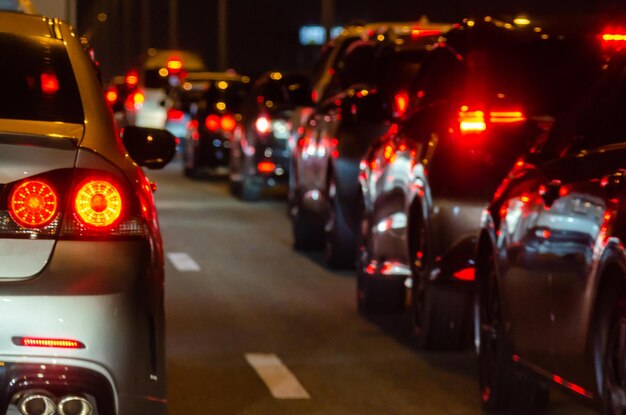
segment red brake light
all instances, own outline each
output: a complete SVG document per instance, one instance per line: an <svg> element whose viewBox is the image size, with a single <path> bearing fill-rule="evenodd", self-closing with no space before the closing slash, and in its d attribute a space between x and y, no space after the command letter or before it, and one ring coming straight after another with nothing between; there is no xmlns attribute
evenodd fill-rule
<svg viewBox="0 0 626 415"><path fill-rule="evenodd" d="M464 281L474 281L475 279L475 269L472 267L467 267L469 268L464 268L458 271L453 274L454 278Z"/></svg>
<svg viewBox="0 0 626 415"><path fill-rule="evenodd" d="M261 173L270 173L274 172L275 168L276 167L274 163L270 161L260 161L257 166L257 170Z"/></svg>
<svg viewBox="0 0 626 415"><path fill-rule="evenodd" d="M484 133L487 129L485 118L485 112L480 110L476 111L469 111L469 108L464 105L458 115L460 133L463 135L476 134Z"/></svg>
<svg viewBox="0 0 626 415"><path fill-rule="evenodd" d="M490 123L511 123L522 122L526 120L525 116L524 116L523 112L519 111L490 111Z"/></svg>
<svg viewBox="0 0 626 415"><path fill-rule="evenodd" d="M172 57L167 61L166 66L169 71L174 74L180 72L183 68L183 62L180 58L176 57Z"/></svg>
<svg viewBox="0 0 626 415"><path fill-rule="evenodd" d="M413 28L411 31L411 37L412 39L416 39L421 37L434 36L439 35L442 33L440 30L430 29L425 29Z"/></svg>
<svg viewBox="0 0 626 415"><path fill-rule="evenodd" d="M409 101L409 97L408 92L404 91L399 91L394 97L394 101L396 112L396 116L401 117L406 113L408 107Z"/></svg>
<svg viewBox="0 0 626 415"><path fill-rule="evenodd" d="M219 130L221 123L220 117L215 114L211 114L205 118L205 125L208 130L212 132L215 132Z"/></svg>
<svg viewBox="0 0 626 415"><path fill-rule="evenodd" d="M77 349L81 349L86 348L84 344L78 341L69 339L45 338L18 337L13 338L13 343L19 346L34 347L47 347L56 348Z"/></svg>
<svg viewBox="0 0 626 415"><path fill-rule="evenodd" d="M119 190L111 183L105 180L89 180L80 187L75 196L74 207L77 218L85 225L91 228L100 229L108 227L116 223L121 216L123 205L122 197Z"/></svg>
<svg viewBox="0 0 626 415"><path fill-rule="evenodd" d="M42 227L48 224L56 217L58 210L58 202L59 198L55 190L45 182L36 180L23 182L13 190L9 198L10 212L11 217L20 225L24 227L31 228Z"/></svg>
<svg viewBox="0 0 626 415"><path fill-rule="evenodd" d="M235 118L231 115L230 114L226 114L222 116L221 121L221 126L222 130L229 132L233 131L234 130L236 126L236 122Z"/></svg>
<svg viewBox="0 0 626 415"><path fill-rule="evenodd" d="M54 94L58 92L59 88L59 82L57 76L53 73L41 73L41 86L43 94Z"/></svg>
<svg viewBox="0 0 626 415"><path fill-rule="evenodd" d="M138 73L134 70L130 70L127 74L125 78L125 82L128 87L133 88L138 85L139 79Z"/></svg>
<svg viewBox="0 0 626 415"><path fill-rule="evenodd" d="M256 130L261 134L267 134L270 132L271 128L271 124L269 118L265 116L261 116L256 120L255 125Z"/></svg>
<svg viewBox="0 0 626 415"><path fill-rule="evenodd" d="M168 120L173 121L181 121L184 117L184 112L180 110L174 109L170 109L168 112L167 116Z"/></svg>
<svg viewBox="0 0 626 415"><path fill-rule="evenodd" d="M106 95L106 99L109 104L109 105L113 105L117 100L118 99L118 95L117 91L115 87L111 87L107 90Z"/></svg>

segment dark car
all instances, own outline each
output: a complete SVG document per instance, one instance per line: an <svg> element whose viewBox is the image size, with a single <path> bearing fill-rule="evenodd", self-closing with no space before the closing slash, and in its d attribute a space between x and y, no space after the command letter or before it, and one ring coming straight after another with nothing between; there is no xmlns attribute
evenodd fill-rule
<svg viewBox="0 0 626 415"><path fill-rule="evenodd" d="M482 20L468 20L448 33L436 46L423 64L410 92L411 102L407 117L399 124L398 133L387 134L372 146L361 164L361 242L358 270L357 298L360 311L402 311L408 302L412 334L416 335L420 346L436 349L459 349L469 344L471 333L471 296L474 273L473 262L481 215L498 185L520 155L527 151L535 138L552 127L554 118L562 109L601 68L602 60L594 38L587 38L581 30L570 35L551 29L548 21L530 25L517 25L513 22L486 18Z"/></svg>
<svg viewBox="0 0 626 415"><path fill-rule="evenodd" d="M595 404L603 414L622 414L626 410L624 364L626 360L626 270L624 206L626 199L626 122L622 112L626 106L626 61L623 57L611 59L598 81L573 109L558 119L548 140L541 139L529 154L520 160L502 183L483 217L476 262L477 322L476 341L479 359L481 394L484 408L492 412L508 413L518 409L538 409L548 402L548 391L540 382L554 383L563 386L575 395ZM605 44L624 45L625 36L604 33Z"/></svg>
<svg viewBox="0 0 626 415"><path fill-rule="evenodd" d="M190 74L181 86L171 91L172 104L168 114L169 118L184 120L188 117L186 132L182 141L183 165L185 175L192 177L197 175L203 168L208 168L215 172L219 167L228 168L230 159L230 149L233 132L242 119L242 106L249 89L249 77L232 72L201 72Z"/></svg>
<svg viewBox="0 0 626 415"><path fill-rule="evenodd" d="M261 76L254 84L243 105L241 122L235 128L231 150L230 177L232 192L245 200L257 200L262 196L263 190L287 184L289 173L290 157L289 140L291 136L291 120L295 109L304 105L310 105L311 90L308 78L297 74L284 74L280 72L270 72Z"/></svg>
<svg viewBox="0 0 626 415"><path fill-rule="evenodd" d="M317 105L293 152L294 175L292 182L290 211L293 223L294 245L296 249L318 248L325 239L327 265L336 268L354 266L356 248L358 196L359 163L371 142L379 137L389 129L394 119L406 110L408 102L407 88L427 53L427 46L433 43L446 25L430 25L417 27L406 22L383 26L351 44L340 59L333 77L329 81L325 96Z"/></svg>

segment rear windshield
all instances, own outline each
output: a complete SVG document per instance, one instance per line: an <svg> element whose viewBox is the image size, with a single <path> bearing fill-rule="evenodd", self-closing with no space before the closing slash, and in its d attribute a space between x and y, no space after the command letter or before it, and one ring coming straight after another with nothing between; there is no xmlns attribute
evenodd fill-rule
<svg viewBox="0 0 626 415"><path fill-rule="evenodd" d="M2 83L3 99L0 100L0 118L9 119L77 123L82 124L84 120L82 105L78 89L66 50L61 42L50 38L21 36L9 33L0 33L0 55L2 59L0 66L0 79Z"/></svg>
<svg viewBox="0 0 626 415"><path fill-rule="evenodd" d="M248 90L248 84L237 81L212 81L204 97L209 105L218 102L222 102L226 103L228 108L232 110L239 111Z"/></svg>

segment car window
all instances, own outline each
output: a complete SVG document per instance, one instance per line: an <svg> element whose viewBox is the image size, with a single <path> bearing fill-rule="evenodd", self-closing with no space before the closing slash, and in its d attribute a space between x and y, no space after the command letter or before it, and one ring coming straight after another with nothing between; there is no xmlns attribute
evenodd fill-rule
<svg viewBox="0 0 626 415"><path fill-rule="evenodd" d="M84 117L81 99L67 53L61 41L42 37L30 37L7 33L0 33L0 55L2 59L0 66L0 77L4 99L0 100L0 118L10 119L78 123L83 123Z"/></svg>
<svg viewBox="0 0 626 415"><path fill-rule="evenodd" d="M420 96L423 96L423 103L437 101L443 99L449 99L459 87L463 67L457 56L452 50L447 47L439 47L432 53L424 64L416 79L415 85L412 89L415 91L421 91Z"/></svg>
<svg viewBox="0 0 626 415"><path fill-rule="evenodd" d="M550 158L591 151L600 147L612 144L626 142L626 63L623 59L607 69L599 80L579 99L578 104L573 106L569 112L559 119L550 137L540 151Z"/></svg>

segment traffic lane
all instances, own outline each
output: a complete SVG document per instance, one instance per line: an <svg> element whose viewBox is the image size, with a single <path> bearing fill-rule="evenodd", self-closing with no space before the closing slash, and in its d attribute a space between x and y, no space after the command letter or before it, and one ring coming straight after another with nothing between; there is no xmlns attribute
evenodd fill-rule
<svg viewBox="0 0 626 415"><path fill-rule="evenodd" d="M249 204L231 198L224 181L191 181L181 177L180 164L175 163L163 171L150 174L158 182L157 203L167 252L185 252L198 262L199 272L180 272L167 262L166 302L168 322L168 354L170 413L271 414L362 414L373 413L480 414L474 360L471 354L419 353L408 344L396 319L384 318L368 321L359 317L355 310L355 282L352 273L331 272L321 266L321 255L301 255L292 251L290 229L283 201L272 200ZM275 353L302 384L312 399L303 400L276 400L246 359L248 353ZM557 394L548 414L591 414L571 400Z"/></svg>

